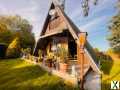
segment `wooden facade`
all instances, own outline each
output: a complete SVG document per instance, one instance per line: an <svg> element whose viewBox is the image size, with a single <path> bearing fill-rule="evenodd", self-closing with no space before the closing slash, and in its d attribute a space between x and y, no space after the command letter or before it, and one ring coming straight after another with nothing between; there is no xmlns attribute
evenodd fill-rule
<svg viewBox="0 0 120 90"><path fill-rule="evenodd" d="M79 29L76 26L64 12L61 8L60 6L56 5L57 4L53 1L51 4L51 8L50 6L49 12L53 11L52 12L52 15L48 13L48 15L45 21L42 31L40 35L40 37L37 43L34 51L34 55L36 56L38 55L38 51L39 49L43 51L45 57L47 54L47 52L53 52L51 53L57 52L58 48L61 47L62 47L68 51L67 60L68 58L68 63L67 63L69 67L68 67L68 73L72 73L69 71L72 67L72 66L76 66L76 70L77 74L82 75L82 73L84 78L88 73L90 71L96 72L96 73L100 74L100 71L95 61L96 58L93 56L95 56L93 50L89 45L88 41L87 40L84 50L83 48L84 54L85 55L81 56L81 52L80 43L81 43L79 39L79 34L81 33ZM83 60L84 58L84 62ZM83 67L83 71L82 69Z"/></svg>

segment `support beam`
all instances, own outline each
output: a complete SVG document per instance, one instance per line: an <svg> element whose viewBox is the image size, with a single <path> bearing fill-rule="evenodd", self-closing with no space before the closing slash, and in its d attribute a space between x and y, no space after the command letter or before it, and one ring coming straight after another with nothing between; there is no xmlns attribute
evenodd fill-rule
<svg viewBox="0 0 120 90"><path fill-rule="evenodd" d="M80 65L80 74L79 72L78 77L80 84L80 90L84 90L84 65L85 57L84 59L85 51L84 50L87 36L87 33L85 32L83 32L79 34L79 41L80 45L81 46L77 45L77 53L78 65Z"/></svg>

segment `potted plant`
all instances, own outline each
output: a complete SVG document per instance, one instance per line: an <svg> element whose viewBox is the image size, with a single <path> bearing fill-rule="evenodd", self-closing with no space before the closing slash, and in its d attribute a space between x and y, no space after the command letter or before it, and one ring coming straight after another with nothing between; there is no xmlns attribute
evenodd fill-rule
<svg viewBox="0 0 120 90"><path fill-rule="evenodd" d="M26 51L27 55L27 59L30 59L31 61L31 48L27 48Z"/></svg>
<svg viewBox="0 0 120 90"><path fill-rule="evenodd" d="M27 49L23 49L21 50L25 59L30 59L31 53L30 55L31 49L32 48L25 48Z"/></svg>
<svg viewBox="0 0 120 90"><path fill-rule="evenodd" d="M47 52L47 59L48 67L52 68L50 67L52 67L52 63L53 57L54 56L52 52Z"/></svg>
<svg viewBox="0 0 120 90"><path fill-rule="evenodd" d="M68 50L63 47L60 47L58 51L59 52L60 60L60 71L64 73L67 72L68 64L67 65L68 59L67 60L68 54Z"/></svg>
<svg viewBox="0 0 120 90"><path fill-rule="evenodd" d="M38 58L38 62L41 62L42 60L42 50L39 50L38 53L39 57Z"/></svg>

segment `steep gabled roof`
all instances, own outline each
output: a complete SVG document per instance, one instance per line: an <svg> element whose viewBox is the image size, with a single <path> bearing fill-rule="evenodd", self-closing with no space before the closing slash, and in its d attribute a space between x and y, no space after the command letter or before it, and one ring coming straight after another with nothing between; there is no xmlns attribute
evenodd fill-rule
<svg viewBox="0 0 120 90"><path fill-rule="evenodd" d="M56 10L59 14L64 20L64 22L65 22L67 26L69 31L78 45L80 45L78 35L80 32L79 28L75 25L72 21L65 13L62 8L58 5L57 6L57 2L56 1L58 0L52 0L51 4L50 9L55 6L56 8ZM90 59L89 58L90 62L89 60L91 68L95 71L99 73L100 73L100 71L96 63L97 59L96 61L96 56L93 50L88 41L87 40L85 51ZM40 38L45 36L42 35L45 33L46 27L49 22L50 17L49 14L48 14L46 19L42 30L40 36ZM36 47L38 46L40 40L38 40Z"/></svg>

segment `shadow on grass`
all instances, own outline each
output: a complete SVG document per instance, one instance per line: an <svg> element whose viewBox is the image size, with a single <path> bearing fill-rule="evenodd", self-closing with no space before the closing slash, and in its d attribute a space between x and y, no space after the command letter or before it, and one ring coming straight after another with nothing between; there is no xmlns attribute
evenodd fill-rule
<svg viewBox="0 0 120 90"><path fill-rule="evenodd" d="M24 61L19 58L15 58L17 59L0 59L0 68L7 69L5 68L10 69L14 66L16 66L20 64L23 64Z"/></svg>
<svg viewBox="0 0 120 90"><path fill-rule="evenodd" d="M0 80L0 90L78 90L78 89L73 87L69 85L64 84L64 81L61 79L55 76L51 75L50 75L46 72L43 70L38 66L32 65L34 66L30 66L14 69L10 70L9 74L3 76Z"/></svg>
<svg viewBox="0 0 120 90"><path fill-rule="evenodd" d="M64 82L60 80L61 81L56 81L56 83L49 83L50 80L47 80L47 82L43 84L40 83L39 85L30 84L32 85L28 84L30 85L26 84L28 85L22 85L18 87L13 87L7 88L10 90L17 90L15 89L20 90L80 90L78 88L72 87L74 86L64 84Z"/></svg>
<svg viewBox="0 0 120 90"><path fill-rule="evenodd" d="M64 84L64 81L58 77L57 76L49 75L46 71L42 70L39 66L33 65L28 65L28 64L26 65L23 61L19 60L18 61L12 60L7 60L9 61L4 61L0 62L0 72L1 70L0 77L0 90L79 90L76 88L72 87L72 85L68 85ZM17 67L14 66L20 65L21 63L25 64L24 67ZM14 68L12 67L16 67L15 68Z"/></svg>
<svg viewBox="0 0 120 90"><path fill-rule="evenodd" d="M47 73L37 66L33 65L32 65L33 66L28 66L20 68L12 69L7 69L7 71L5 71L5 74L3 71L3 75L1 72L0 77L1 75L0 82L0 87L5 87L6 88L7 87L16 85L20 83L25 82L29 80L32 80L42 76Z"/></svg>

